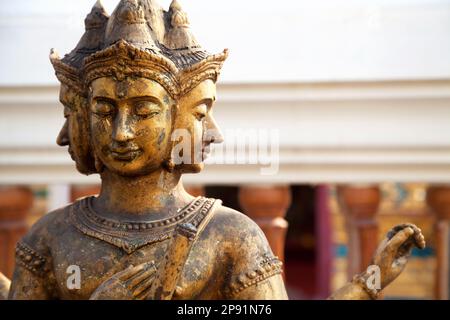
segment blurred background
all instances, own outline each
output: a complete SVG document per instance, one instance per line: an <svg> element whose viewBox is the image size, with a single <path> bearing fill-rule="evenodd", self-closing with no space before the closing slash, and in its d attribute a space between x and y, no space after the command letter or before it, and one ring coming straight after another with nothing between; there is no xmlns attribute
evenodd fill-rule
<svg viewBox="0 0 450 320"><path fill-rule="evenodd" d="M406 270L384 293L384 299L449 299L450 269L450 0L277 0L226 0L181 0L199 42L212 53L230 48L230 56L223 69L214 113L223 131L239 129L276 130L279 138L279 171L272 175L261 175L260 164L209 164L201 174L186 176L184 180L192 193L223 199L225 204L249 215L263 228L275 253L285 261L285 277L290 299L323 299L367 266L377 244L394 224L413 221L422 229L427 240L426 250L414 250ZM47 212L82 196L98 192L99 176L84 176L78 173L65 148L58 147L54 141L64 121L62 107L58 101L58 84L48 57L50 48L55 48L62 54L70 52L84 31L84 18L94 4L95 0L0 0L0 270L11 277L14 264L14 245L29 226ZM105 6L111 14L118 0L103 0ZM171 0L160 0L167 10Z"/></svg>

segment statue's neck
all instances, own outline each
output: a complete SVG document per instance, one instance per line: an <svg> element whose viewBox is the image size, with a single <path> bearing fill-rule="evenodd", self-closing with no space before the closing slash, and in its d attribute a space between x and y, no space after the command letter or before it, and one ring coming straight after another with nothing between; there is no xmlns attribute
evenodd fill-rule
<svg viewBox="0 0 450 320"><path fill-rule="evenodd" d="M106 169L101 173L102 183L101 191L98 197L94 200L93 205L94 210L100 214L106 216L127 219L134 217L146 217L153 216L157 219L175 214L177 210L185 206L194 199L185 190L181 181L181 175L178 173L169 173L163 169L154 172L145 176L129 177L121 176Z"/></svg>

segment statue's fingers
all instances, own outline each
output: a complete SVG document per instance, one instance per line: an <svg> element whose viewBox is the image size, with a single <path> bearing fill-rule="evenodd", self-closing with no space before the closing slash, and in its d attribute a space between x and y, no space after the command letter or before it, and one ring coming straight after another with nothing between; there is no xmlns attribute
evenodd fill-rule
<svg viewBox="0 0 450 320"><path fill-rule="evenodd" d="M151 294L152 288L153 279L152 277L151 281L147 282L145 288L143 285L143 289L141 293L137 295L135 295L135 299L138 300L148 300L149 298L150 292Z"/></svg>
<svg viewBox="0 0 450 320"><path fill-rule="evenodd" d="M415 241L411 238L410 238L407 240L398 248L396 256L396 259L402 258L402 257L406 258L410 256L413 248L415 244Z"/></svg>
<svg viewBox="0 0 450 320"><path fill-rule="evenodd" d="M422 233L422 230L414 224L412 223L406 223L402 225L404 225L408 227L411 227L414 231L414 238L415 244L418 248L422 249L425 248L426 243L425 240L425 239Z"/></svg>
<svg viewBox="0 0 450 320"><path fill-rule="evenodd" d="M415 229L417 228L414 224L410 223L403 223L395 226L390 230L388 231L387 236L387 237L389 240L393 238L399 231L404 229L408 227L412 227L410 228Z"/></svg>
<svg viewBox="0 0 450 320"><path fill-rule="evenodd" d="M153 264L152 266L147 266L140 272L128 279L127 284L127 285L130 289L134 290L134 288L149 277L154 275L156 271L156 269Z"/></svg>
<svg viewBox="0 0 450 320"><path fill-rule="evenodd" d="M388 240L391 240L395 235L396 234L401 230L405 228L404 224L400 224L395 226L388 231L387 236Z"/></svg>
<svg viewBox="0 0 450 320"><path fill-rule="evenodd" d="M387 244L387 250L394 252L394 251L398 251L399 248L414 234L414 230L410 227L406 227L395 234Z"/></svg>
<svg viewBox="0 0 450 320"><path fill-rule="evenodd" d="M129 265L127 268L113 275L113 278L115 278L119 280L122 280L122 278L126 278L130 275L129 274L134 267L134 265Z"/></svg>
<svg viewBox="0 0 450 320"><path fill-rule="evenodd" d="M425 238L420 228L418 228L413 231L415 231L414 235L415 243L418 248L423 249L425 248L426 244Z"/></svg>
<svg viewBox="0 0 450 320"><path fill-rule="evenodd" d="M135 298L141 300L145 299L145 298L148 293L148 292L154 281L155 274L151 274L150 276L142 281L141 282L138 286L134 288L133 293L134 297L137 297Z"/></svg>
<svg viewBox="0 0 450 320"><path fill-rule="evenodd" d="M425 248L426 244L425 239L422 233L422 230L414 224L412 223L408 223L404 225L406 225L414 230L414 236L415 244L418 248L422 249Z"/></svg>
<svg viewBox="0 0 450 320"><path fill-rule="evenodd" d="M117 276L121 281L126 281L144 269L145 265L145 263L137 266L130 265L128 268L123 271L118 273Z"/></svg>

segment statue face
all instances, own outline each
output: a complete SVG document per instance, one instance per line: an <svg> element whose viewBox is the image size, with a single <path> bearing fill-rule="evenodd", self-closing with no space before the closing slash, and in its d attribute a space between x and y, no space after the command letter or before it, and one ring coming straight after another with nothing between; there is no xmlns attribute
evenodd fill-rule
<svg viewBox="0 0 450 320"><path fill-rule="evenodd" d="M68 151L72 158L76 163L76 167L81 173L88 174L94 172L94 162L90 151L87 109L86 99L78 94L67 85L61 84L60 89L60 101L64 107L64 112L65 122L59 133L56 141L59 146L68 146Z"/></svg>
<svg viewBox="0 0 450 320"><path fill-rule="evenodd" d="M92 143L95 154L109 170L118 174L128 176L144 175L150 173L161 166L166 157L170 138L172 116L171 112L173 101L165 89L155 81L143 78L128 78L122 81L118 81L110 77L104 77L93 81L91 85L91 93L90 108L91 112L90 121L92 136Z"/></svg>
<svg viewBox="0 0 450 320"><path fill-rule="evenodd" d="M190 139L190 148L182 148L182 152L175 145L174 152L175 163L178 164L177 168L183 172L189 172L193 173L200 172L204 166L203 162L207 157L211 143L219 143L223 142L223 136L213 116L213 104L216 98L216 84L211 80L205 80L179 100L179 110L174 128L178 131L183 138L183 143L179 145L184 145L186 136L183 131L188 133L187 138ZM175 158L180 156L180 160Z"/></svg>

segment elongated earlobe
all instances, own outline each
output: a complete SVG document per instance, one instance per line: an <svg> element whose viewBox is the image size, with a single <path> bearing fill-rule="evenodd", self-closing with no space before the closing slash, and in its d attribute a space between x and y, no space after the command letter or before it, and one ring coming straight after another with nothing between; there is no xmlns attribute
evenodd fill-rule
<svg viewBox="0 0 450 320"><path fill-rule="evenodd" d="M102 173L104 168L104 164L103 163L95 153L94 152L95 168L97 172L98 173Z"/></svg>

